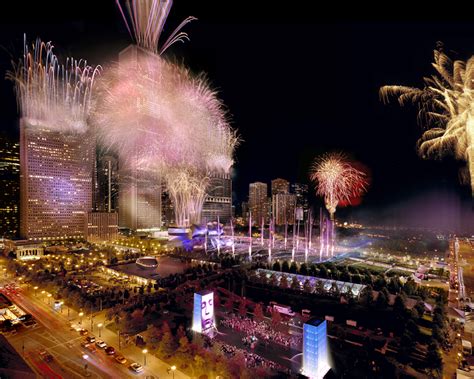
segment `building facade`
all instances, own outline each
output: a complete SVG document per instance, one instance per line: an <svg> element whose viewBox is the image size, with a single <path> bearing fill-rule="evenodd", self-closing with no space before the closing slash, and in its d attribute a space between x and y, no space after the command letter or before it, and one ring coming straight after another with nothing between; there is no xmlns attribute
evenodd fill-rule
<svg viewBox="0 0 474 379"><path fill-rule="evenodd" d="M296 195L287 193L277 193L272 196L272 213L275 224L278 226L287 224L290 225L294 224L295 220Z"/></svg>
<svg viewBox="0 0 474 379"><path fill-rule="evenodd" d="M213 174L210 179L206 190L207 194L205 201L203 205L201 219L203 224L216 221L219 217L220 223L229 224L232 216L232 183L230 174Z"/></svg>
<svg viewBox="0 0 474 379"><path fill-rule="evenodd" d="M103 154L99 152L97 155L95 171L94 196L94 205L93 207L94 211L103 212L118 212L118 160L114 155L108 154Z"/></svg>
<svg viewBox="0 0 474 379"><path fill-rule="evenodd" d="M152 232L161 228L162 224L162 189L161 178L158 172L140 167L130 159L127 163L119 161L119 191L118 196L119 218L119 227L125 229L135 232ZM119 53L119 65L127 64L127 69L140 69L141 62L146 62L145 58L151 53L135 45L130 45ZM143 117L154 117L149 114L149 109L142 108L141 112ZM139 120L136 125L129 126L139 128Z"/></svg>
<svg viewBox="0 0 474 379"><path fill-rule="evenodd" d="M271 194L272 196L278 194L288 194L289 192L290 187L290 183L284 179L278 178L271 181Z"/></svg>
<svg viewBox="0 0 474 379"><path fill-rule="evenodd" d="M268 222L268 198L267 194L268 190L266 183L258 182L250 183L249 188L249 210L252 214L252 221L258 225L264 220L264 222Z"/></svg>
<svg viewBox="0 0 474 379"><path fill-rule="evenodd" d="M94 243L98 243L114 241L118 238L118 213L114 212L88 212L87 231L87 241Z"/></svg>
<svg viewBox="0 0 474 379"><path fill-rule="evenodd" d="M65 135L61 133L37 126L31 127L22 119L20 124L20 234L24 239L33 240L81 239L85 238L87 215L92 209L92 184L93 162L95 155L95 147L90 136L82 134Z"/></svg>
<svg viewBox="0 0 474 379"><path fill-rule="evenodd" d="M298 183L295 183L291 184L291 193L295 194L296 196L296 204L297 208L301 208L303 212L303 216L305 220L308 215L309 208L309 204L308 197L309 192L307 184Z"/></svg>
<svg viewBox="0 0 474 379"><path fill-rule="evenodd" d="M11 238L17 237L19 233L19 215L20 193L20 151L18 142L4 135L0 135L0 236Z"/></svg>
<svg viewBox="0 0 474 379"><path fill-rule="evenodd" d="M311 319L303 325L303 375L304 375L310 378L319 379L323 379L330 368L328 360L327 339L327 321L323 320Z"/></svg>

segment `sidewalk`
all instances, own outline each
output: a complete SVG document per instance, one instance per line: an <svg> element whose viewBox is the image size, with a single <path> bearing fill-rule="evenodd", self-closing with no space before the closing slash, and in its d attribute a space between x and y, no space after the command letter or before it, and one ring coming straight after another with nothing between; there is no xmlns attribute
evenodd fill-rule
<svg viewBox="0 0 474 379"><path fill-rule="evenodd" d="M105 327L112 322L110 321L105 321L105 310L96 314L94 320L94 330L92 334L98 339L104 340L109 346L113 346L116 350L123 354L130 364L132 361L137 362L145 367L144 373L151 375L158 376L160 379L173 378L173 372L168 373L168 370L171 366L153 355L150 352L146 354L146 365L144 365L145 358L141 348L139 348L132 343L127 346L124 346L124 337L121 338L121 344L122 348L119 350L119 345L118 334ZM174 374L174 379L189 379L191 378L177 369ZM97 326L100 323L104 324L103 325L100 332L101 336L99 338L99 332Z"/></svg>

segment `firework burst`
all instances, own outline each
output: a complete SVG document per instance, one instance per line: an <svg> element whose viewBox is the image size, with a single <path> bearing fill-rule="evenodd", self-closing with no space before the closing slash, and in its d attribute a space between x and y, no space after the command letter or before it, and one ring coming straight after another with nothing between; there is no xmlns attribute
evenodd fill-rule
<svg viewBox="0 0 474 379"><path fill-rule="evenodd" d="M100 96L94 118L98 131L99 139L103 145L119 153L122 164L130 168L135 167L157 171L162 174L175 205L176 219L179 226L187 226L191 223L199 223L200 210L204 201L207 182L211 172L223 172L228 173L233 163L233 153L239 138L229 125L225 109L203 75L194 76L184 67L167 61L158 55L137 48L139 59L124 59L117 65L109 69L101 78Z"/></svg>
<svg viewBox="0 0 474 379"><path fill-rule="evenodd" d="M18 104L22 118L28 125L46 127L52 130L64 132L84 132L87 128L87 118L92 107L92 91L96 77L100 72L100 66L95 67L89 66L85 60L76 60L68 57L65 64L61 64L53 52L53 46L51 42L45 43L38 39L30 48L26 42L25 35L23 58L14 67L14 71L7 73L7 78L14 81Z"/></svg>
<svg viewBox="0 0 474 379"><path fill-rule="evenodd" d="M388 102L390 95L398 98L399 104L403 106L408 103L417 103L419 108L418 117L419 122L427 128L418 142L418 148L420 155L424 158L440 158L448 154L453 154L456 158L467 162L467 167L469 174L472 194L474 197L474 56L466 62L460 60L452 61L447 55L435 49L433 66L436 72L432 77L424 78L425 85L422 89L411 87L395 85L385 86L380 89L380 94L384 102Z"/></svg>
<svg viewBox="0 0 474 379"><path fill-rule="evenodd" d="M310 172L310 178L316 185L316 193L324 198L325 205L333 220L337 206L340 202L345 201L350 202L351 198L362 195L366 191L368 183L366 179L366 174L353 167L344 154L340 153L332 153L321 156L315 159Z"/></svg>

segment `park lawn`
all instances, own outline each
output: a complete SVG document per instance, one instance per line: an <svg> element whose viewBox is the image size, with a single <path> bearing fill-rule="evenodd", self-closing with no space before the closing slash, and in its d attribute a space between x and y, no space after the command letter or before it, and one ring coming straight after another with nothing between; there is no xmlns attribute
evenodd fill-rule
<svg viewBox="0 0 474 379"><path fill-rule="evenodd" d="M372 265L360 262L352 266L355 267L362 268L374 271L374 272L381 273L385 272L388 268L382 267L376 265Z"/></svg>

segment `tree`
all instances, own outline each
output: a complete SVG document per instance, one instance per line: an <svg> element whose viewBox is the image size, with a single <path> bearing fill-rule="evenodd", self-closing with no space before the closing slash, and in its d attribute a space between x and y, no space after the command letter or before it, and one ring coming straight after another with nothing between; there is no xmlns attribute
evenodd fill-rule
<svg viewBox="0 0 474 379"><path fill-rule="evenodd" d="M287 260L284 260L282 264L281 271L284 272L288 273L290 268L289 264Z"/></svg>
<svg viewBox="0 0 474 379"><path fill-rule="evenodd" d="M234 304L233 298L230 296L229 296L226 301L225 305L225 309L230 312L233 312L233 308Z"/></svg>
<svg viewBox="0 0 474 379"><path fill-rule="evenodd" d="M376 302L376 307L380 309L384 309L387 307L388 303L387 297L385 296L384 292L380 291L379 291Z"/></svg>
<svg viewBox="0 0 474 379"><path fill-rule="evenodd" d="M254 310L254 317L256 321L263 321L264 319L263 309L261 303L257 303Z"/></svg>
<svg viewBox="0 0 474 379"><path fill-rule="evenodd" d="M306 279L303 285L303 288L304 292L309 293L311 293L313 289L313 288L310 281L308 280L310 279Z"/></svg>
<svg viewBox="0 0 474 379"><path fill-rule="evenodd" d="M160 355L165 357L172 354L175 350L175 341L172 334L170 330L163 331L163 335L159 345L159 350L158 350ZM166 326L167 324L169 330L169 325L165 322Z"/></svg>
<svg viewBox="0 0 474 379"><path fill-rule="evenodd" d="M286 275L284 274L283 274L280 279L280 283L279 284L280 288L281 288L285 289L289 287L288 283L288 279Z"/></svg>
<svg viewBox="0 0 474 379"><path fill-rule="evenodd" d="M150 324L147 329L148 339L148 340L151 345L152 349L156 349L158 346L163 334L161 329L155 326Z"/></svg>
<svg viewBox="0 0 474 379"><path fill-rule="evenodd" d="M144 313L144 311L140 309L137 309L132 312L131 317L131 329L135 331L139 331L142 330L145 324Z"/></svg>
<svg viewBox="0 0 474 379"><path fill-rule="evenodd" d="M301 275L306 275L304 276L308 275L308 269L306 263L302 263L300 266L299 273Z"/></svg>
<svg viewBox="0 0 474 379"><path fill-rule="evenodd" d="M315 288L315 292L319 295L321 295L325 293L324 284L324 282L320 280L319 279L316 283Z"/></svg>
<svg viewBox="0 0 474 379"><path fill-rule="evenodd" d="M436 342L431 342L428 347L427 352L426 358L426 362L432 365L430 366L436 370L440 370L442 367L442 357L440 353L439 346Z"/></svg>
<svg viewBox="0 0 474 379"><path fill-rule="evenodd" d="M270 285L275 286L275 287L278 286L278 279L275 273L273 273L270 278Z"/></svg>
<svg viewBox="0 0 474 379"><path fill-rule="evenodd" d="M404 315L405 313L405 305L403 297L401 295L397 295L395 298L394 304L393 306L394 312L398 315Z"/></svg>
<svg viewBox="0 0 474 379"><path fill-rule="evenodd" d="M301 285L297 277L295 276L293 276L291 284L291 289L295 290L299 290L301 289Z"/></svg>
<svg viewBox="0 0 474 379"><path fill-rule="evenodd" d="M281 271L281 267L279 261L276 261L273 265L273 270L276 271Z"/></svg>
<svg viewBox="0 0 474 379"><path fill-rule="evenodd" d="M363 290L360 297L360 303L365 305L368 306L372 305L373 303L373 289L371 285L367 285Z"/></svg>
<svg viewBox="0 0 474 379"><path fill-rule="evenodd" d="M280 324L281 324L282 320L281 314L276 310L273 310L271 314L272 321L272 327L276 329L279 328Z"/></svg>
<svg viewBox="0 0 474 379"><path fill-rule="evenodd" d="M295 261L293 261L290 266L290 273L297 273L298 269L297 265Z"/></svg>
<svg viewBox="0 0 474 379"><path fill-rule="evenodd" d="M242 299L239 304L239 315L242 317L246 317L247 313L246 299Z"/></svg>

